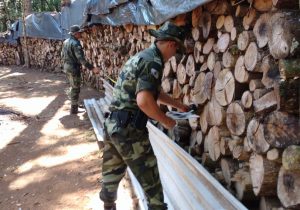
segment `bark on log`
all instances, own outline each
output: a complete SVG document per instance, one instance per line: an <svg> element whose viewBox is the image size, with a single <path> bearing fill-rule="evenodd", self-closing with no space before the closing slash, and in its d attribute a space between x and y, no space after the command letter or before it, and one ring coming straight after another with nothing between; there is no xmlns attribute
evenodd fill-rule
<svg viewBox="0 0 300 210"><path fill-rule="evenodd" d="M287 170L300 170L300 146L294 145L290 145L292 146L287 147L284 151L282 155L282 166Z"/></svg>
<svg viewBox="0 0 300 210"><path fill-rule="evenodd" d="M298 118L292 115L283 112L279 112L275 111L277 112L273 112L266 117L264 118L263 127L265 139L272 147L281 148L285 148L291 145L299 145L300 143L300 122Z"/></svg>
<svg viewBox="0 0 300 210"><path fill-rule="evenodd" d="M266 196L271 196L276 195L276 188L277 178L278 172L280 168L280 164L268 160L262 156L255 153L254 152L251 156L249 161L250 165L250 173L252 181L253 189L255 195Z"/></svg>
<svg viewBox="0 0 300 210"><path fill-rule="evenodd" d="M285 167L281 167L278 178L277 189L277 195L284 207L288 208L290 207L295 209L299 209L300 205L300 170L290 171L283 168Z"/></svg>

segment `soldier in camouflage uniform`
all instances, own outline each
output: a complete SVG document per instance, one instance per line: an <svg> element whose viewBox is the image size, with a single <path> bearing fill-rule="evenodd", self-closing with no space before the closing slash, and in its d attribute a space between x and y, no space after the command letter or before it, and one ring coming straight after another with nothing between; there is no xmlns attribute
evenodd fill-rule
<svg viewBox="0 0 300 210"><path fill-rule="evenodd" d="M70 28L70 38L66 39L63 44L62 52L61 53L63 64L64 71L66 74L70 84L70 88L69 97L71 101L71 107L70 114L77 114L78 110L78 104L81 82L81 65L83 65L90 70L93 70L94 73L99 73L99 69L93 67L93 65L86 61L83 51L82 47L79 40L77 40L81 38L81 33L79 26L75 25Z"/></svg>
<svg viewBox="0 0 300 210"><path fill-rule="evenodd" d="M164 201L163 192L157 165L157 161L152 149L149 139L146 124L149 117L160 122L165 128L170 129L176 127L176 122L172 119L166 116L159 108L157 101L164 104L170 105L176 108L180 111L187 111L188 107L174 100L166 94L161 91L161 81L165 62L179 50L184 51L183 41L185 37L183 29L167 21L159 30L149 30L150 34L156 38L155 43L149 48L142 51L129 59L124 66L119 76L113 92L113 101L110 107L111 113L105 123L105 131L107 135L105 139L102 174L103 176L102 188L100 194L100 199L104 201L104 210L116 210L115 203L118 185L125 173L126 168L128 165L141 185L147 198L149 210L163 210L168 208Z"/></svg>

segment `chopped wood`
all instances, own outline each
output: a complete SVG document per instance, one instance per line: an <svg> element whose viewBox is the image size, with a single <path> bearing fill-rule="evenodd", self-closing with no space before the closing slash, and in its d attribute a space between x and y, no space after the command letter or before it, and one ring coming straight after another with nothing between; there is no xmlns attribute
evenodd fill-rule
<svg viewBox="0 0 300 210"><path fill-rule="evenodd" d="M200 6L198 7L192 11L192 26L194 27L198 27L199 23L202 13L202 6Z"/></svg>
<svg viewBox="0 0 300 210"><path fill-rule="evenodd" d="M282 155L282 164L284 168L284 169L289 170L300 170L300 146L294 145L290 145L292 146L288 146L284 151Z"/></svg>
<svg viewBox="0 0 300 210"><path fill-rule="evenodd" d="M230 35L227 33L223 33L225 34L222 34L218 40L217 44L218 48L220 51L221 52L225 52L227 49L229 45L231 40L230 39Z"/></svg>
<svg viewBox="0 0 300 210"><path fill-rule="evenodd" d="M216 1L211 1L211 2L204 5L204 7L208 12L209 10L209 13L216 15L223 15L228 13L229 11L229 3L226 1L222 1L218 0Z"/></svg>
<svg viewBox="0 0 300 210"><path fill-rule="evenodd" d="M230 50L227 50L227 51L223 53L222 59L222 63L225 68L230 68L234 67L238 58L238 56L231 53Z"/></svg>
<svg viewBox="0 0 300 210"><path fill-rule="evenodd" d="M256 17L256 10L252 8L250 8L246 16L243 17L243 25L245 29L246 30L247 30L251 29L254 25L254 24Z"/></svg>
<svg viewBox="0 0 300 210"><path fill-rule="evenodd" d="M225 110L223 107L219 105L217 101L213 98L212 100L207 103L207 113L206 117L207 119L207 123L212 126L219 126L225 124L225 119L226 115Z"/></svg>
<svg viewBox="0 0 300 210"><path fill-rule="evenodd" d="M265 136L264 130L264 126L258 119L254 118L249 122L247 129L247 137L248 143L252 150L256 152L257 153L266 153L268 150L270 146L270 144L266 141Z"/></svg>
<svg viewBox="0 0 300 210"><path fill-rule="evenodd" d="M245 91L242 96L241 101L241 105L242 103L243 108L248 109L250 109L252 106L253 99L252 95L250 91Z"/></svg>
<svg viewBox="0 0 300 210"><path fill-rule="evenodd" d="M209 154L210 158L214 161L217 161L219 158L221 153L220 152L220 145L219 147L220 141L219 128L217 126L213 126L209 131L207 138L208 142L207 141Z"/></svg>
<svg viewBox="0 0 300 210"><path fill-rule="evenodd" d="M202 45L201 42L197 41L196 43L195 41L194 52L194 58L196 63L199 63L200 61L200 57L202 49Z"/></svg>
<svg viewBox="0 0 300 210"><path fill-rule="evenodd" d="M270 24L270 14L266 13L264 15L263 13L257 21L256 22L253 31L257 41L258 47L261 48L265 47L268 43L269 39L270 29L271 25Z"/></svg>
<svg viewBox="0 0 300 210"><path fill-rule="evenodd" d="M196 104L202 104L208 99L207 96L204 91L205 89L205 73L201 72L197 77L195 83L193 94L195 95L193 97L194 101L192 101Z"/></svg>
<svg viewBox="0 0 300 210"><path fill-rule="evenodd" d="M235 102L232 102L228 107L226 113L226 124L231 134L236 135L238 136L243 134L245 130L247 121L249 119L246 119L245 114L242 108L239 103Z"/></svg>
<svg viewBox="0 0 300 210"><path fill-rule="evenodd" d="M232 179L233 182L234 180L234 185L236 192L236 196L239 200L248 201L255 201L255 197L252 188L253 188L252 183L252 182L249 170L245 168L241 168L243 169L239 169L234 175Z"/></svg>
<svg viewBox="0 0 300 210"><path fill-rule="evenodd" d="M186 64L186 67L185 67L187 75L190 77L195 74L195 63L193 55L190 54L188 57Z"/></svg>
<svg viewBox="0 0 300 210"><path fill-rule="evenodd" d="M211 51L213 48L214 42L215 44L215 39L213 38L209 38L205 44L204 43L203 50L203 54L208 55Z"/></svg>
<svg viewBox="0 0 300 210"><path fill-rule="evenodd" d="M220 17L219 15L216 23L216 27L217 29L221 29L224 25L225 20L225 16L224 15L220 15Z"/></svg>
<svg viewBox="0 0 300 210"><path fill-rule="evenodd" d="M290 207L295 209L299 209L300 205L300 188L299 190L300 182L300 170L296 170L292 171L293 170L287 170L283 167L281 167L279 173L278 177L277 190L277 195L284 207L288 208Z"/></svg>
<svg viewBox="0 0 300 210"><path fill-rule="evenodd" d="M252 154L249 161L250 165L250 172L253 188L254 193L257 197L257 195L264 196L271 196L276 195L276 190L277 176L280 168L280 164L279 163L268 160L259 154L253 153Z"/></svg>
<svg viewBox="0 0 300 210"><path fill-rule="evenodd" d="M222 158L220 162L221 167L224 178L228 186L232 185L231 184L231 181L233 176L238 169L238 162L235 160L227 158Z"/></svg>
<svg viewBox="0 0 300 210"><path fill-rule="evenodd" d="M253 5L255 9L256 9L261 12L266 12L271 10L273 5L273 4L272 0L255 0Z"/></svg>
<svg viewBox="0 0 300 210"><path fill-rule="evenodd" d="M249 86L249 90L253 92L255 90L260 88L264 88L264 86L260 79L254 79L250 81Z"/></svg>
<svg viewBox="0 0 300 210"><path fill-rule="evenodd" d="M271 91L269 92L258 99L253 101L253 103L254 111L257 113L261 113L259 114L266 113L272 111L274 111L277 107L278 100L276 95L275 92L276 91Z"/></svg>
<svg viewBox="0 0 300 210"><path fill-rule="evenodd" d="M299 119L295 116L288 114L284 112L279 112L275 111L277 112L273 112L264 118L264 135L266 140L272 147L281 148L286 148L287 146L300 144L300 126Z"/></svg>
<svg viewBox="0 0 300 210"><path fill-rule="evenodd" d="M224 23L224 27L226 31L230 33L231 31L234 27L234 21L232 16L230 15L229 15L225 17Z"/></svg>
<svg viewBox="0 0 300 210"><path fill-rule="evenodd" d="M215 90L215 95L218 102L221 106L225 106L229 104L230 104L233 99L234 94L235 90L235 81L233 76L230 70L229 69L225 69L220 72L216 81Z"/></svg>
<svg viewBox="0 0 300 210"><path fill-rule="evenodd" d="M243 32L239 34L238 39L238 44L237 42L238 48L239 50L244 51L246 50L249 44L250 43L255 41L255 37L253 32L251 31L243 31Z"/></svg>
<svg viewBox="0 0 300 210"><path fill-rule="evenodd" d="M198 41L200 36L200 31L198 27L193 27L192 30L192 36L194 40L194 41Z"/></svg>
<svg viewBox="0 0 300 210"><path fill-rule="evenodd" d="M279 149L275 148L272 149L267 152L267 159L273 161L280 161L281 163L281 153Z"/></svg>
<svg viewBox="0 0 300 210"><path fill-rule="evenodd" d="M211 17L211 13L210 13L206 11L204 13L203 11L201 18L201 22L203 37L205 39L207 39L211 31L212 22Z"/></svg>

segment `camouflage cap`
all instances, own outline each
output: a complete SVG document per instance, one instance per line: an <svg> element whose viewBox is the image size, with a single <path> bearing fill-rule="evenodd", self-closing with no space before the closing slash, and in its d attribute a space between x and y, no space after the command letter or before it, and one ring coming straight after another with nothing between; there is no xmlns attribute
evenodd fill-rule
<svg viewBox="0 0 300 210"><path fill-rule="evenodd" d="M160 40L171 40L176 41L179 45L181 54L182 53L184 53L186 49L185 50L184 42L185 36L185 32L183 28L175 25L175 24L168 21L169 22L164 23L158 30L149 29L149 31L150 35L155 37Z"/></svg>
<svg viewBox="0 0 300 210"><path fill-rule="evenodd" d="M74 25L70 27L70 31L69 34L73 34L77 32L82 32L82 31L78 25Z"/></svg>

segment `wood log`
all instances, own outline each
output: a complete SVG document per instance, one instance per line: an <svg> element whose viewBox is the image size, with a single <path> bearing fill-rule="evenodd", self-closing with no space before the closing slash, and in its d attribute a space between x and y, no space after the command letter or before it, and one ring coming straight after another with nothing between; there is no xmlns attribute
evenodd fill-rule
<svg viewBox="0 0 300 210"><path fill-rule="evenodd" d="M215 95L218 102L221 106L225 106L229 104L230 104L233 99L233 97L235 89L235 83L234 78L230 70L228 69L224 69L219 73L218 78L216 82L215 89Z"/></svg>
<svg viewBox="0 0 300 210"><path fill-rule="evenodd" d="M272 161L267 160L267 159L260 155L255 153L252 153L252 154L249 161L250 165L250 172L253 188L254 193L257 197L257 195L264 196L271 196L276 195L276 191L277 175L280 168L280 164L277 163Z"/></svg>
<svg viewBox="0 0 300 210"><path fill-rule="evenodd" d="M192 26L194 27L198 27L199 23L202 13L202 6L200 6L198 7L192 11Z"/></svg>
<svg viewBox="0 0 300 210"><path fill-rule="evenodd" d="M254 100L257 100L266 94L272 91L272 90L264 88L260 89L255 89L253 93L253 96Z"/></svg>
<svg viewBox="0 0 300 210"><path fill-rule="evenodd" d="M253 188L252 183L252 182L249 170L245 168L241 168L243 169L239 169L234 175L232 179L233 183L234 181L234 185L236 192L236 196L239 200L248 201L255 201L255 196L252 189Z"/></svg>
<svg viewBox="0 0 300 210"><path fill-rule="evenodd" d="M256 22L253 31L257 41L258 47L261 48L265 47L268 44L270 31L271 29L270 30L271 25L269 25L270 19L271 18L270 14L266 13L264 15L263 13L257 21Z"/></svg>
<svg viewBox="0 0 300 210"><path fill-rule="evenodd" d="M201 72L197 77L195 83L193 94L193 102L196 104L201 104L205 103L208 98L204 91L205 89L205 73Z"/></svg>
<svg viewBox="0 0 300 210"><path fill-rule="evenodd" d="M229 15L225 17L224 23L224 27L226 31L230 33L234 27L234 21L232 16L230 15Z"/></svg>
<svg viewBox="0 0 300 210"><path fill-rule="evenodd" d="M247 6L239 4L240 5L237 5L235 12L235 16L238 17L243 17L247 15L249 8Z"/></svg>
<svg viewBox="0 0 300 210"><path fill-rule="evenodd" d="M207 152L204 152L202 155L202 163L201 163L207 170L211 172L215 171L216 167L217 169L219 164L218 163L218 162L212 160L210 156Z"/></svg>
<svg viewBox="0 0 300 210"><path fill-rule="evenodd" d="M238 39L238 49L242 51L245 51L247 48L249 44L250 43L255 41L255 36L253 32L251 31L243 31L243 32L239 34Z"/></svg>
<svg viewBox="0 0 300 210"><path fill-rule="evenodd" d="M298 119L298 117L296 117L287 113L281 112L275 111L277 112L273 112L264 118L264 123L263 121L264 129L264 135L267 142L273 147L279 148L283 148L287 147L291 145L296 145L300 144L300 123Z"/></svg>
<svg viewBox="0 0 300 210"><path fill-rule="evenodd" d="M264 86L260 79L252 79L249 84L249 90L253 92L253 91L257 89L264 88Z"/></svg>
<svg viewBox="0 0 300 210"><path fill-rule="evenodd" d="M233 27L230 33L230 35L231 41L235 41L237 37L237 28L235 27Z"/></svg>
<svg viewBox="0 0 300 210"><path fill-rule="evenodd" d="M256 9L261 12L266 12L271 10L273 5L273 4L272 0L255 0L253 5L255 9Z"/></svg>
<svg viewBox="0 0 300 210"><path fill-rule="evenodd" d="M275 60L270 57L272 56L267 56L263 58L263 59L261 68L263 72L262 82L266 88L270 88L274 87L278 84L279 78L279 70L278 65L277 65Z"/></svg>
<svg viewBox="0 0 300 210"><path fill-rule="evenodd" d="M267 158L268 160L281 162L281 153L282 153L279 149L275 148L272 149L267 152Z"/></svg>
<svg viewBox="0 0 300 210"><path fill-rule="evenodd" d="M238 169L238 162L235 160L227 158L222 158L220 162L221 167L224 178L227 184L227 186L229 186L231 185L231 181L233 176L236 172Z"/></svg>
<svg viewBox="0 0 300 210"><path fill-rule="evenodd" d="M190 77L195 74L195 63L193 55L190 54L188 57L186 64L186 67L185 67L187 75Z"/></svg>
<svg viewBox="0 0 300 210"><path fill-rule="evenodd" d="M173 92L172 96L174 99L178 99L182 97L182 91L179 83L176 78L175 80L174 78L173 83L173 89L172 94Z"/></svg>
<svg viewBox="0 0 300 210"><path fill-rule="evenodd" d="M216 24L216 28L219 29L221 29L224 25L225 20L225 16L223 15L219 15L221 16L218 16Z"/></svg>
<svg viewBox="0 0 300 210"><path fill-rule="evenodd" d="M208 105L206 104L200 115L200 121L201 131L204 133L202 134L206 134L208 130L207 114L208 110Z"/></svg>
<svg viewBox="0 0 300 210"><path fill-rule="evenodd" d="M220 142L220 151L223 156L228 156L232 155L232 153L229 148L229 144L228 146L229 141L231 141L231 138L229 137L221 137Z"/></svg>
<svg viewBox="0 0 300 210"><path fill-rule="evenodd" d="M299 189L300 183L300 170L296 170L292 171L293 170L287 170L283 167L281 167L279 173L278 177L277 190L277 195L284 207L289 208L289 207L297 209L299 209L300 205L300 187Z"/></svg>
<svg viewBox="0 0 300 210"><path fill-rule="evenodd" d="M241 161L248 161L250 157L250 152L245 151L242 145L238 145L234 147L232 152L233 158L234 158Z"/></svg>
<svg viewBox="0 0 300 210"><path fill-rule="evenodd" d="M259 114L268 113L266 112L274 111L277 107L277 97L274 91L271 91L269 92L260 98L254 101L253 102L254 111Z"/></svg>
<svg viewBox="0 0 300 210"><path fill-rule="evenodd" d="M214 43L215 43L215 39L213 38L209 38L205 44L204 43L203 50L203 54L207 55L212 51Z"/></svg>
<svg viewBox="0 0 300 210"><path fill-rule="evenodd" d="M186 71L185 66L181 63L180 63L177 68L177 79L179 83L179 84L183 85L188 83L189 79L189 78Z"/></svg>
<svg viewBox="0 0 300 210"><path fill-rule="evenodd" d="M228 13L230 9L229 3L226 1L219 0L215 1L211 1L211 2L204 5L204 8L210 13L216 15L223 15Z"/></svg>
<svg viewBox="0 0 300 210"><path fill-rule="evenodd" d="M193 27L192 30L192 36L194 40L194 41L198 41L200 36L200 29L197 27Z"/></svg>
<svg viewBox="0 0 300 210"><path fill-rule="evenodd" d="M292 146L288 146L284 151L282 155L282 166L283 166L285 170L300 170L300 146L294 145L290 145Z"/></svg>
<svg viewBox="0 0 300 210"><path fill-rule="evenodd" d="M219 128L217 126L213 126L209 131L207 138L208 150L210 157L213 161L217 161L219 158L221 153L220 152L220 141Z"/></svg>
<svg viewBox="0 0 300 210"><path fill-rule="evenodd" d="M173 71L171 68L171 63L168 61L167 63L166 61L163 72L163 77L173 77L174 76L174 72Z"/></svg>
<svg viewBox="0 0 300 210"><path fill-rule="evenodd" d="M238 102L232 102L228 107L226 113L226 124L231 134L239 136L243 134L244 132L249 119L248 114L245 115L245 114L242 108Z"/></svg>
<svg viewBox="0 0 300 210"><path fill-rule="evenodd" d="M214 80L216 81L220 72L221 72L222 68L221 61L216 61L215 65L214 66L213 72L214 76Z"/></svg>
<svg viewBox="0 0 300 210"><path fill-rule="evenodd" d="M244 109L250 109L252 106L253 99L252 95L250 91L245 91L242 96L241 101L241 105L242 105Z"/></svg>
<svg viewBox="0 0 300 210"><path fill-rule="evenodd" d="M271 55L276 59L280 59L285 58L291 53L297 55L300 49L299 44L295 44L300 41L300 24L299 11L295 10L295 11L280 12L273 14L270 20L271 29L269 37L268 45L270 50Z"/></svg>
<svg viewBox="0 0 300 210"><path fill-rule="evenodd" d="M244 60L246 69L249 71L262 72L261 65L262 65L262 61L265 56L267 56L267 52L263 50L258 50L256 43L252 42L251 42L248 47L245 54Z"/></svg>
<svg viewBox="0 0 300 210"><path fill-rule="evenodd" d="M207 113L206 118L207 116L207 121L208 125L215 126L219 126L225 124L225 116L226 118L225 109L221 106L219 105L215 98L211 98L213 99L207 103Z"/></svg>
<svg viewBox="0 0 300 210"><path fill-rule="evenodd" d="M234 67L238 58L238 55L231 53L231 50L228 50L224 52L222 58L222 63L225 68L230 68Z"/></svg>
<svg viewBox="0 0 300 210"><path fill-rule="evenodd" d="M277 210L282 209L282 206L280 200L276 197L268 197L262 196L260 199L259 210Z"/></svg>
<svg viewBox="0 0 300 210"><path fill-rule="evenodd" d="M227 33L223 33L225 34L222 34L218 40L217 45L220 52L225 52L227 49L229 45L231 40L230 39L230 35Z"/></svg>
<svg viewBox="0 0 300 210"><path fill-rule="evenodd" d="M200 57L202 49L202 45L201 42L197 41L195 44L194 49L194 58L196 63L199 63L200 61Z"/></svg>
<svg viewBox="0 0 300 210"><path fill-rule="evenodd" d="M203 11L200 22L202 29L202 34L204 39L207 39L211 31L212 24L211 13L210 13L206 11L204 13Z"/></svg>
<svg viewBox="0 0 300 210"><path fill-rule="evenodd" d="M179 54L175 54L177 55L171 57L170 60L170 61L172 68L173 72L176 73L177 71L177 67L179 63L180 59L181 61L181 56Z"/></svg>
<svg viewBox="0 0 300 210"><path fill-rule="evenodd" d="M244 65L244 56L240 55L236 62L234 71L234 75L237 81L241 83L245 83L249 81L249 74Z"/></svg>
<svg viewBox="0 0 300 210"><path fill-rule="evenodd" d="M243 25L245 30L247 30L251 29L254 25L256 18L256 10L252 8L250 8L246 16L243 17Z"/></svg>
<svg viewBox="0 0 300 210"><path fill-rule="evenodd" d="M207 60L207 65L209 70L212 71L213 71L216 61L217 58L218 60L216 53L212 52L210 52L210 53Z"/></svg>
<svg viewBox="0 0 300 210"><path fill-rule="evenodd" d="M252 150L259 154L262 153L266 153L268 150L270 146L270 144L266 141L265 136L264 130L264 126L258 119L254 118L249 122L247 129L247 137L248 143Z"/></svg>
<svg viewBox="0 0 300 210"><path fill-rule="evenodd" d="M167 93L171 92L172 89L173 91L173 79L170 78L166 78L162 81L162 85L161 85L164 92Z"/></svg>
<svg viewBox="0 0 300 210"><path fill-rule="evenodd" d="M245 137L243 141L243 147L244 151L249 152L253 151L252 150L251 146L249 144L247 137Z"/></svg>

